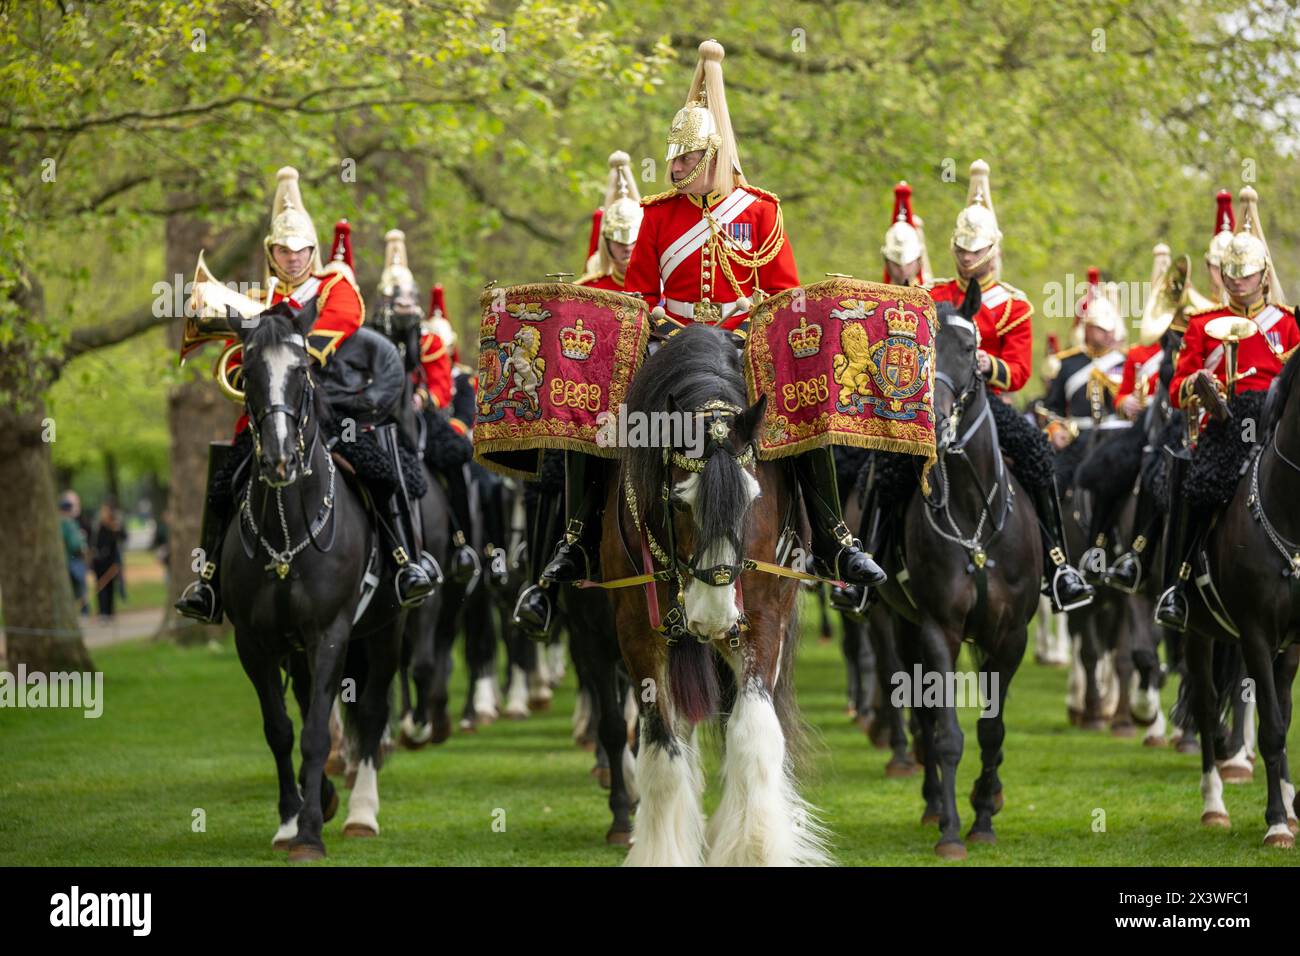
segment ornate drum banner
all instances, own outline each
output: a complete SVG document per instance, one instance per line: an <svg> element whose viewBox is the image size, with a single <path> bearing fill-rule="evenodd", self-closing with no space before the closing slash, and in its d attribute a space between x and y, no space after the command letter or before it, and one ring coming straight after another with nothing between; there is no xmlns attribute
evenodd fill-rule
<svg viewBox="0 0 1300 956"><path fill-rule="evenodd" d="M492 289L482 294L477 409L473 437L475 459L496 472L529 478L539 473L541 449L571 449L603 457L615 457L617 449L596 444L603 413L616 414L646 351L650 329L647 305L638 297L564 283L544 283Z"/></svg>
<svg viewBox="0 0 1300 956"><path fill-rule="evenodd" d="M760 443L761 457L780 458L832 443L936 458L933 414L935 306L927 291L842 277L784 291L764 300L752 313L745 363L751 402L762 392L769 397Z"/></svg>

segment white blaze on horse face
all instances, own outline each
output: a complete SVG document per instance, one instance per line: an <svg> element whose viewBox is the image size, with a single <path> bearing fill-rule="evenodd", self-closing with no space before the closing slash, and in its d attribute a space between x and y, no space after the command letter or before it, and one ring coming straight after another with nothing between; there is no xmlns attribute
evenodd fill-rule
<svg viewBox="0 0 1300 956"><path fill-rule="evenodd" d="M264 361L269 372L268 399L270 405L287 406L286 394L290 372L301 365L299 357L288 345L278 344L266 348ZM262 435L263 447L272 452L278 451L286 457L293 451L297 437L290 432L290 419L286 412L274 412L266 417L267 432Z"/></svg>
<svg viewBox="0 0 1300 956"><path fill-rule="evenodd" d="M722 638L737 624L740 612L735 603L735 585L712 586L691 577L686 589L684 609L688 628L694 633L712 639ZM696 566L701 568L736 564L739 559L731 542L725 540L716 542L697 556ZM694 511L698 503L700 475L693 472L675 486L675 495ZM745 513L759 494L759 482L747 471L742 471L747 499ZM737 537L743 537L743 529L736 529Z"/></svg>

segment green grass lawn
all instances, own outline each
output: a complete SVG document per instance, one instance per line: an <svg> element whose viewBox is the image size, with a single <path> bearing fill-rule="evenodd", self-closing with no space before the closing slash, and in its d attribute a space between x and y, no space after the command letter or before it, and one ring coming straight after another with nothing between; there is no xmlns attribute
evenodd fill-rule
<svg viewBox="0 0 1300 956"><path fill-rule="evenodd" d="M95 652L105 674L106 707L100 720L55 710L0 710L0 865L283 865L269 844L276 825L274 764L264 741L256 701L231 645L186 651L166 644L134 643ZM972 845L967 863L943 863L932 854L936 828L920 826L920 780L884 778L885 753L874 749L844 714L844 673L837 645L820 645L810 636L801 650L798 680L804 715L816 729L817 751L805 791L831 827L839 862L857 865L1273 865L1294 863L1296 854L1262 848L1265 793L1262 764L1252 784L1227 787L1226 801L1235 825L1229 833L1200 827L1197 758L1067 727L1064 703L1065 672L1025 664L1011 689L1003 780L1007 805L996 819L998 846ZM625 853L602 842L609 820L605 796L588 772L593 758L568 742L574 685L570 671L550 711L521 722L502 721L475 734L456 733L444 746L395 754L380 776L382 835L374 840L346 840L340 835L345 809L324 830L330 862L337 864L614 865ZM973 710L962 715L968 743L958 785L965 828L972 819L967 797L978 767ZM206 833L191 832L192 810L206 811ZM459 661L452 699L463 701L464 673ZM1093 832L1094 810L1105 810L1105 832ZM493 813L505 810L505 832L493 832ZM707 807L717 805L711 778Z"/></svg>

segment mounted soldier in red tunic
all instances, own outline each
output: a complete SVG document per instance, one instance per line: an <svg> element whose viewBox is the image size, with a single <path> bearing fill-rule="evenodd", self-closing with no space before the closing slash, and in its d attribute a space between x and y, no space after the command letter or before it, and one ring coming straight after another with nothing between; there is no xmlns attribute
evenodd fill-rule
<svg viewBox="0 0 1300 956"><path fill-rule="evenodd" d="M338 255L322 267L315 226L302 201L297 170L287 166L278 171L270 230L264 240L265 264L262 286L242 314L245 321L254 320L261 310L284 303L295 310L312 310L316 316L304 338L307 351L317 366L325 395L343 396L345 414L374 418L371 437L339 449L368 455L387 479L375 484L376 502L387 507L388 520L381 523L389 540L385 550L396 567L395 584L400 604L413 607L432 594L438 574L436 563L426 556L412 561L414 535L411 522L410 490L404 480L396 426L390 419L402 387L400 361L390 347L386 352L371 337L358 342L345 359L339 360L340 349L363 327L364 306L344 250L351 248L346 233L336 242ZM233 512L232 484L256 438L246 415L239 418L235 444L215 443L210 448L208 487L201 533L202 561L199 578L185 589L175 606L180 614L209 624L221 621L216 555ZM241 359L238 343L230 340L217 373L226 394L242 402L238 387ZM192 335L188 327L182 358L212 335ZM357 389L363 378L371 384Z"/></svg>

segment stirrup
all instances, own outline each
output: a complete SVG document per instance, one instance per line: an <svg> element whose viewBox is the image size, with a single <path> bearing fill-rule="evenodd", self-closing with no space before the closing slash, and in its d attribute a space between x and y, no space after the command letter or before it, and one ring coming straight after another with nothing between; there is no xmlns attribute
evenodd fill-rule
<svg viewBox="0 0 1300 956"><path fill-rule="evenodd" d="M1062 613L1088 606L1094 599L1095 591L1083 578L1081 573L1067 564L1057 565L1048 589L1050 599L1055 611ZM1081 586L1079 597L1067 603L1063 601L1060 591L1060 587L1063 579L1069 580L1071 576L1076 576Z"/></svg>
<svg viewBox="0 0 1300 956"><path fill-rule="evenodd" d="M547 591L537 584L531 584L520 593L512 614L512 621L526 636L535 641L544 642L548 638L553 615L553 607ZM525 620L520 614L521 609L534 591L541 598L541 602L545 607L545 617L540 625L531 620Z"/></svg>
<svg viewBox="0 0 1300 956"><path fill-rule="evenodd" d="M865 622L867 612L872 605L877 594L874 588L865 587L858 585L848 585L844 587L831 586L830 599L831 606L854 621Z"/></svg>
<svg viewBox="0 0 1300 956"><path fill-rule="evenodd" d="M1168 587L1160 596L1153 611L1153 621L1156 625L1166 627L1181 633L1186 631L1189 617L1189 609L1186 597L1179 589L1179 584ZM1183 605L1181 609L1176 604L1180 599ZM1168 619L1162 618L1162 614L1168 615Z"/></svg>
<svg viewBox="0 0 1300 956"><path fill-rule="evenodd" d="M541 572L541 580L554 583L573 583L590 576L591 560L581 542L576 540L571 542L566 539L560 543L551 559ZM580 573L579 566L572 556L574 550L581 556L582 566L586 569L586 574Z"/></svg>
<svg viewBox="0 0 1300 956"><path fill-rule="evenodd" d="M482 564L475 549L467 543L461 543L456 549L453 555L452 566L452 578L458 584L464 585L467 592L472 590L482 574Z"/></svg>
<svg viewBox="0 0 1300 956"><path fill-rule="evenodd" d="M1136 594L1142 586L1144 577L1140 557L1131 551L1126 551L1110 566L1103 580L1106 585L1126 594ZM1133 569L1130 575L1129 568Z"/></svg>
<svg viewBox="0 0 1300 956"><path fill-rule="evenodd" d="M434 592L436 584L422 564L408 561L399 566L394 576L394 591L399 606L409 609L417 607L424 603ZM403 578L407 580L403 587Z"/></svg>
<svg viewBox="0 0 1300 956"><path fill-rule="evenodd" d="M172 607L181 615L204 624L220 624L222 613L216 592L206 579L200 578L188 584Z"/></svg>

